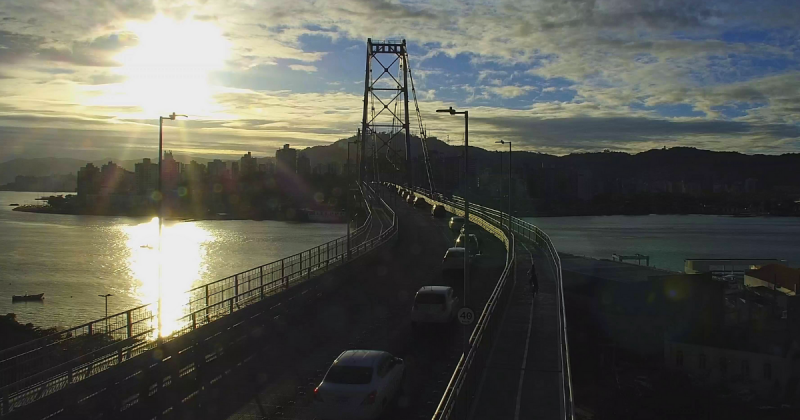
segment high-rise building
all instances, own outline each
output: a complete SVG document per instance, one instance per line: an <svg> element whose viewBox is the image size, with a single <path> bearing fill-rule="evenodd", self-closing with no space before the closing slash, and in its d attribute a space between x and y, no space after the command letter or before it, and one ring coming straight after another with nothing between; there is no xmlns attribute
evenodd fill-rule
<svg viewBox="0 0 800 420"><path fill-rule="evenodd" d="M240 171L239 164L239 163L234 161L231 165L231 174L234 179L237 179L239 176Z"/></svg>
<svg viewBox="0 0 800 420"><path fill-rule="evenodd" d="M209 162L207 166L208 174L212 179L220 178L224 175L226 168L225 162L219 159L214 159L213 161Z"/></svg>
<svg viewBox="0 0 800 420"><path fill-rule="evenodd" d="M131 181L129 177L132 174L116 164L110 161L107 164L103 165L100 171L99 181L100 183L98 192L100 195L123 194L129 193L131 188Z"/></svg>
<svg viewBox="0 0 800 420"><path fill-rule="evenodd" d="M256 158L252 157L251 151L246 154L240 158L240 164L239 169L242 176L250 175L256 173L258 167Z"/></svg>
<svg viewBox="0 0 800 420"><path fill-rule="evenodd" d="M311 163L309 158L304 154L306 153L301 153L297 159L297 174L303 177L308 177L311 172Z"/></svg>
<svg viewBox="0 0 800 420"><path fill-rule="evenodd" d="M174 159L172 151L165 151L164 154L162 164L162 187L163 191L174 191L178 186L181 175L181 164Z"/></svg>
<svg viewBox="0 0 800 420"><path fill-rule="evenodd" d="M184 166L183 172L184 180L194 182L201 181L206 173L206 169L205 165L197 163L194 159L188 165Z"/></svg>
<svg viewBox="0 0 800 420"><path fill-rule="evenodd" d="M276 150L276 173L283 174L289 173L293 174L297 172L297 149L290 148L290 144L285 144L282 149Z"/></svg>
<svg viewBox="0 0 800 420"><path fill-rule="evenodd" d="M100 184L100 170L90 162L84 167L79 169L77 176L77 193L79 197L96 194L99 192Z"/></svg>
<svg viewBox="0 0 800 420"><path fill-rule="evenodd" d="M151 162L151 159L146 158L141 162L135 164L135 180L136 190L138 194L149 194L156 190L158 185L158 165Z"/></svg>

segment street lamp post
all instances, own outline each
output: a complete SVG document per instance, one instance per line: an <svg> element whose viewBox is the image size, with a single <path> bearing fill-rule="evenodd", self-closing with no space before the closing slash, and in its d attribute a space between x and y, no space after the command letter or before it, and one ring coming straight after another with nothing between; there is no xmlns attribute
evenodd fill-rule
<svg viewBox="0 0 800 420"><path fill-rule="evenodd" d="M162 180L163 170L162 166L163 156L163 121L168 119L171 120L176 120L177 117L183 117L188 118L187 115L173 113L166 116L159 116L159 139L158 162L158 216L158 305L157 309L158 325L158 338L160 342L162 331L162 242L163 209L164 195L162 185Z"/></svg>
<svg viewBox="0 0 800 420"><path fill-rule="evenodd" d="M470 194L469 163L468 153L469 149L468 140L468 111L457 111L450 107L447 109L439 109L435 112L449 113L451 115L464 115L465 128L464 137L464 144L465 178L466 188L464 196L464 217L465 221L463 229L464 239L464 278L463 291L464 307L468 307L467 300L467 293L469 282L470 241L469 234L469 198ZM466 333L466 324L464 330L463 352L465 358L467 355L468 339Z"/></svg>
<svg viewBox="0 0 800 420"><path fill-rule="evenodd" d="M110 333L109 332L108 323L108 297L113 296L112 294L102 294L97 296L105 298L105 316L106 330L106 334Z"/></svg>
<svg viewBox="0 0 800 420"><path fill-rule="evenodd" d="M510 141L499 140L494 143L499 144L508 144L509 148L508 181L508 230L511 231L512 215L512 168L511 163L512 155L511 148L512 142Z"/></svg>

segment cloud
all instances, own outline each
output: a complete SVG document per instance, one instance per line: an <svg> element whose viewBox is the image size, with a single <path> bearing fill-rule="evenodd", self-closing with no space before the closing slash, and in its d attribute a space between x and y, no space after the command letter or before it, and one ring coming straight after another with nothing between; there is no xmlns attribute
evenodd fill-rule
<svg viewBox="0 0 800 420"><path fill-rule="evenodd" d="M124 75L105 72L101 73L96 73L89 76L88 83L94 85L98 85L120 83L124 82L127 79Z"/></svg>
<svg viewBox="0 0 800 420"><path fill-rule="evenodd" d="M477 83L481 83L484 79L490 79L494 77L503 76L507 76L508 72L500 70L483 69L478 71Z"/></svg>
<svg viewBox="0 0 800 420"><path fill-rule="evenodd" d="M302 71L312 73L310 72L315 72L318 70L316 66L310 65L305 65L293 64L288 66L295 71Z"/></svg>
<svg viewBox="0 0 800 420"><path fill-rule="evenodd" d="M531 86L490 86L485 89L496 95L502 96L504 98L514 98L525 94L530 91L536 89Z"/></svg>
<svg viewBox="0 0 800 420"><path fill-rule="evenodd" d="M714 149L769 150L800 150L796 138L800 98L800 37L794 28L800 19L800 10L792 0L674 0L556 0L459 2L455 1L344 0L232 2L209 0L202 2L130 0L96 2L81 0L60 3L4 0L3 11L12 19L3 22L0 38L0 111L26 117L13 120L16 128L65 130L78 138L82 121L98 134L149 125L134 118L102 120L93 116L114 113L92 98L124 80L114 72L116 53L137 43L124 29L127 21L149 20L158 13L177 20L192 16L217 24L233 47L226 71L252 76L241 83L214 87L218 117L187 123L186 129L203 142L186 148L231 150L259 135L288 142L325 142L350 135L361 119L361 87L363 75L363 55L357 52L366 38L408 38L414 74L426 124L432 132L460 133L460 123L435 114L433 106L471 107L474 144L489 144L499 131L516 138L521 146L563 153L573 150L596 150L616 145L631 149L648 147L661 141L684 145L702 144ZM270 92L253 80L273 69L292 82L314 71L320 93ZM343 92L324 94L335 81L342 81ZM529 99L526 95L537 90L551 94ZM46 119L57 116L72 120Z"/></svg>
<svg viewBox="0 0 800 420"><path fill-rule="evenodd" d="M606 147L616 147L621 149L637 151L662 144L679 145L691 145L720 150L726 150L726 146L732 143L742 145L755 137L761 139L761 144L749 144L747 148L764 147L790 139L800 139L800 127L778 124L761 125L738 121L691 121L670 120L641 117L582 117L543 119L534 117L498 116L487 118L478 116L470 118L477 124L484 124L498 136L515 139L521 143L534 148L540 147L550 150L599 150Z"/></svg>

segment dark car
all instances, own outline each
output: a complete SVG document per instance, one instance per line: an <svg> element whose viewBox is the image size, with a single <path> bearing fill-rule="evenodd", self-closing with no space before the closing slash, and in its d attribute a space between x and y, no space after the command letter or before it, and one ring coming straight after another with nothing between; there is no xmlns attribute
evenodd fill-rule
<svg viewBox="0 0 800 420"><path fill-rule="evenodd" d="M444 206L440 204L437 204L432 207L431 211L431 215L434 217L441 218L439 217L444 217L446 213Z"/></svg>
<svg viewBox="0 0 800 420"><path fill-rule="evenodd" d="M456 232L460 231L464 224L464 218L462 217L456 216L451 217L451 218L449 222L449 226L452 231Z"/></svg>
<svg viewBox="0 0 800 420"><path fill-rule="evenodd" d="M413 205L415 208L419 208L422 209L426 208L430 205L424 197L418 196L414 199Z"/></svg>
<svg viewBox="0 0 800 420"><path fill-rule="evenodd" d="M470 242L469 247L470 255L481 255L480 248L478 239L475 234L469 234ZM455 247L463 248L465 245L465 234L461 233L457 238L455 243Z"/></svg>

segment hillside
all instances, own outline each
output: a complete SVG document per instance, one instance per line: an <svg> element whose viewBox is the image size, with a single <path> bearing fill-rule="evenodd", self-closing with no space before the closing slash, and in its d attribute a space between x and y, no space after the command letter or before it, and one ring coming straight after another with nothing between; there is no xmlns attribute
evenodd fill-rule
<svg viewBox="0 0 800 420"><path fill-rule="evenodd" d="M614 152L582 153L558 156L522 151L513 151L513 166L517 177L530 181L537 172L548 168L561 171L578 171L589 176L594 184L610 184L624 181L639 182L697 182L705 185L722 184L741 184L750 179L757 179L759 191L780 188L790 191L800 187L800 154L768 155L751 155L735 152L718 152L682 147L668 149L655 149L636 154ZM38 176L74 173L87 162L75 159L47 157L32 159L17 159L0 163L0 184L12 182L17 175L29 175ZM312 167L332 163L345 164L347 157L347 143L355 140L354 136L323 146L315 146L299 151L310 158ZM502 156L503 165L507 165L507 154L504 147L499 145L494 151L470 146L471 173L500 173ZM434 167L444 159L462 156L463 146L451 145L435 138L429 138L428 144ZM111 160L129 170L133 170L138 159L120 161L108 158L92 162L99 166ZM422 150L419 138L413 137L411 143L411 153L414 159L422 159ZM404 156L404 141L399 135L391 143ZM258 157L259 163L274 161L274 157ZM366 151L367 159L372 158L372 144L368 144ZM177 160L187 163L193 158L175 155ZM356 154L356 145L351 144L350 153L353 161ZM387 153L385 148L379 151L379 158L386 159ZM196 158L199 163L207 163L209 159Z"/></svg>

